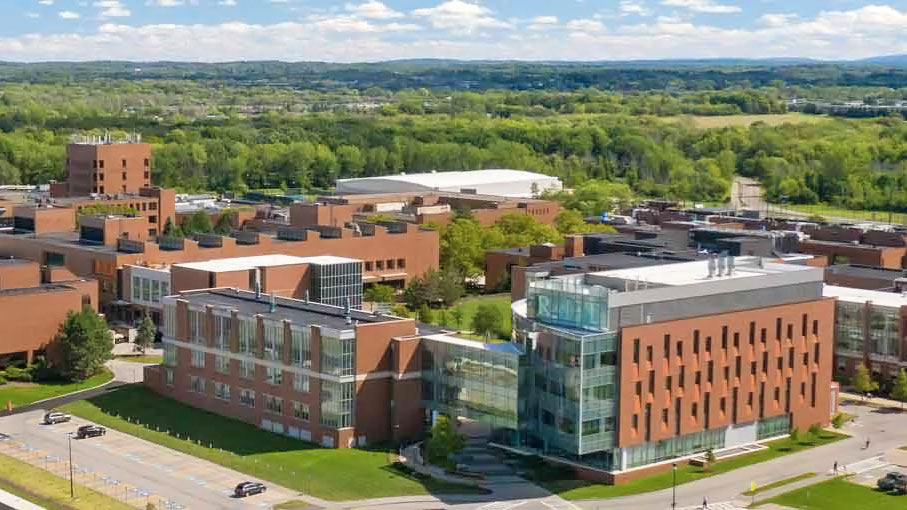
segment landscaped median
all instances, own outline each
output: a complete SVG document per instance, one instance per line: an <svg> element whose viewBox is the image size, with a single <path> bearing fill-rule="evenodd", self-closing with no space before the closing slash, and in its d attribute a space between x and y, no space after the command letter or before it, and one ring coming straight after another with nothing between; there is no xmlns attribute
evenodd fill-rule
<svg viewBox="0 0 907 510"><path fill-rule="evenodd" d="M87 379L76 383L47 381L31 383L17 383L11 382L0 386L0 406L5 407L9 401L15 407L27 405L38 401L56 397L79 391L90 389L110 382L114 376L108 369L103 368L99 373Z"/></svg>
<svg viewBox="0 0 907 510"><path fill-rule="evenodd" d="M76 487L76 498L70 498L70 485L68 480L57 476L39 468L5 455L0 455L0 488L19 497L44 507L48 510L116 510L134 509L134 507L105 495L81 486Z"/></svg>
<svg viewBox="0 0 907 510"><path fill-rule="evenodd" d="M766 449L717 462L706 468L685 464L678 466L676 476L676 484L680 485L795 453L834 442L850 436L822 429L817 437L803 437L796 441L789 437L765 443ZM650 492L670 488L673 482L673 473L669 470L618 485L595 484L578 480L561 480L551 479L558 473L567 474L562 470L547 470L535 477L537 482L550 491L566 499L575 500L612 498Z"/></svg>
<svg viewBox="0 0 907 510"><path fill-rule="evenodd" d="M814 510L902 510L907 504L907 497L884 492L868 487L848 482L841 477L799 488L764 501L756 502L756 507L767 503L771 503L785 507Z"/></svg>
<svg viewBox="0 0 907 510"><path fill-rule="evenodd" d="M316 445L262 430L250 424L204 411L161 396L141 386L126 386L89 400L76 402L62 406L61 410L102 425L241 472L323 499L336 501L436 493L476 493L476 488L450 484L430 479L421 479L394 467L395 454L384 449L323 449Z"/></svg>

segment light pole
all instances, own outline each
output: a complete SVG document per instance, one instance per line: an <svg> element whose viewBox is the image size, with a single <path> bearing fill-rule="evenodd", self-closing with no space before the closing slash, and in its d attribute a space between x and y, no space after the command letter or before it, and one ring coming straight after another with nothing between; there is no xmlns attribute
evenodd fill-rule
<svg viewBox="0 0 907 510"><path fill-rule="evenodd" d="M672 510L676 508L676 476L677 464L672 462L672 506L671 504Z"/></svg>
<svg viewBox="0 0 907 510"><path fill-rule="evenodd" d="M71 443L72 437L72 431L67 434L68 439L69 461L69 470L70 486L71 498L74 498L74 487L73 474L72 451Z"/></svg>

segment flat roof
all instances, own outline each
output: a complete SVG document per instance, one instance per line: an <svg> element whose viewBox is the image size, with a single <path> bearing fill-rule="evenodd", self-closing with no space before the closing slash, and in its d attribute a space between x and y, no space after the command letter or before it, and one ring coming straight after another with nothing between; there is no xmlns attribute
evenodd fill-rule
<svg viewBox="0 0 907 510"><path fill-rule="evenodd" d="M511 342L505 342L493 344L491 343L486 343L465 339L455 336L455 334L433 334L431 335L423 335L423 339L443 343L462 346L473 349L504 353L514 355L520 355L523 353L521 348Z"/></svg>
<svg viewBox="0 0 907 510"><path fill-rule="evenodd" d="M474 185L490 184L542 179L549 180L557 180L557 177L528 171L508 169L484 169L482 170L460 171L440 171L424 173L402 174L346 179L339 179L338 183L362 181L375 181L386 180L411 183L425 186L429 188L438 188L451 186L468 187Z"/></svg>
<svg viewBox="0 0 907 510"><path fill-rule="evenodd" d="M399 321L406 319L385 315L377 315L354 309L349 313L352 324L347 322L344 308L314 302L282 297L275 297L275 312L270 311L271 295L263 294L260 300L255 298L255 292L224 288L182 292L173 297L187 301L191 304L224 308L237 310L240 315L249 316L260 315L267 319L277 321L288 320L298 325L318 325L340 330L353 330L355 323L378 323Z"/></svg>
<svg viewBox="0 0 907 510"><path fill-rule="evenodd" d="M709 278L708 265L709 259L684 262L662 266L644 266L590 273L593 276L667 286L684 286L719 281L737 280L762 276L768 274L799 271L814 269L807 266L763 262L760 268L758 264L761 257L734 257L735 267L733 273L717 276L717 263L715 274Z"/></svg>
<svg viewBox="0 0 907 510"><path fill-rule="evenodd" d="M839 301L862 304L867 302L871 302L876 305L898 308L907 304L907 295L893 292L877 291L830 285L824 285L823 290L823 296L837 298Z"/></svg>
<svg viewBox="0 0 907 510"><path fill-rule="evenodd" d="M858 276L859 277L870 278L893 281L898 278L905 276L905 271L902 269L894 269L854 264L838 264L826 267L826 272L836 275Z"/></svg>
<svg viewBox="0 0 907 510"><path fill-rule="evenodd" d="M255 269L261 267L270 267L303 264L327 265L332 264L361 262L356 259L334 256L324 256L302 257L279 254L213 259L208 261L172 264L173 266L183 268L217 273Z"/></svg>

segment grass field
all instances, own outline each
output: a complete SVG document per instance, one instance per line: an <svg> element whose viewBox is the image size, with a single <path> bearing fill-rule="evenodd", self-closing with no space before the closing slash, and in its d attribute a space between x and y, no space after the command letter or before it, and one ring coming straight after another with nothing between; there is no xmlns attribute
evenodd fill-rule
<svg viewBox="0 0 907 510"><path fill-rule="evenodd" d="M70 499L70 487L68 479L61 478L53 474L8 456L0 455L0 488L15 495L51 510L126 510L135 508L108 496L77 485L75 490L76 498Z"/></svg>
<svg viewBox="0 0 907 510"><path fill-rule="evenodd" d="M793 508L816 510L855 510L859 509L886 510L903 509L907 503L907 496L898 496L885 493L873 489L848 482L841 478L837 478L800 488L759 503L772 503Z"/></svg>
<svg viewBox="0 0 907 510"><path fill-rule="evenodd" d="M145 364L160 364L163 360L163 356L159 355L142 355L138 356L119 356L115 359L122 361L138 363Z"/></svg>
<svg viewBox="0 0 907 510"><path fill-rule="evenodd" d="M10 383L0 387L0 406L5 407L9 400L15 408L41 400L95 387L108 382L113 378L113 374L105 368L102 372L84 381L77 383L58 383L54 382L36 383Z"/></svg>
<svg viewBox="0 0 907 510"><path fill-rule="evenodd" d="M786 204L784 207L791 210L812 215L817 215L828 219L836 217L843 218L848 218L856 220L884 222L890 222L900 224L907 223L907 213L890 213L881 211L853 210L820 204L808 205L798 205Z"/></svg>
<svg viewBox="0 0 907 510"><path fill-rule="evenodd" d="M813 477L816 473L812 472L808 472L796 476L781 480L762 486L756 487L755 490L749 490L743 493L744 496L752 496L780 487L808 479Z"/></svg>
<svg viewBox="0 0 907 510"><path fill-rule="evenodd" d="M448 484L432 480L422 481L399 472L389 462L388 452L382 449L369 450L353 449L324 449L316 445L265 431L249 424L203 411L158 395L140 386L128 386L91 399L62 406L61 410L126 433L278 484L328 500L343 500L436 493L475 493L475 488Z"/></svg>
<svg viewBox="0 0 907 510"><path fill-rule="evenodd" d="M849 437L846 435L824 430L818 438L794 442L789 437L766 443L769 449L735 457L716 463L707 470L692 465L685 465L677 467L677 484L680 485L737 469L754 464L764 462L812 448L828 444ZM543 479L538 480L544 487L566 499L572 500L610 498L649 492L668 488L672 486L672 471L666 471L619 485L589 484L579 480L547 481ZM741 486L741 491L747 489Z"/></svg>
<svg viewBox="0 0 907 510"><path fill-rule="evenodd" d="M671 122L691 122L693 126L702 129L732 127L742 126L746 127L758 122L762 122L771 126L775 126L790 123L794 124L805 123L823 122L829 120L828 116L811 115L799 113L787 113L783 114L749 115L696 116L690 115L663 118Z"/></svg>
<svg viewBox="0 0 907 510"><path fill-rule="evenodd" d="M499 332L500 338L509 338L511 326L510 298L510 294L493 294L473 297L468 297L460 300L453 308L445 309L443 315L440 310L435 313L436 319L436 323L447 326L467 331L471 329L472 320L480 304L485 303L492 303L500 309L502 317L502 325ZM451 313L452 309L459 307L463 314L459 327L454 320ZM477 340L482 340L477 336L471 338Z"/></svg>

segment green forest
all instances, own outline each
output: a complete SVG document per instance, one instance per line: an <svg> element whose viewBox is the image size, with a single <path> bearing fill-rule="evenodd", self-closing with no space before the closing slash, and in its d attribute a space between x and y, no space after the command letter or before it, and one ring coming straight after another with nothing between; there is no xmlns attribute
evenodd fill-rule
<svg viewBox="0 0 907 510"><path fill-rule="evenodd" d="M602 181L621 184L639 196L711 202L726 201L734 175L758 177L771 200L805 204L824 203L851 208L907 211L907 125L900 116L853 120L814 117L809 123L784 115L787 101L800 87L783 81L752 88L676 90L654 89L622 92L589 87L570 90L487 90L479 92L456 90L322 87L305 89L210 80L150 79L62 80L53 83L42 73L31 82L11 80L9 66L0 68L0 130L0 184L38 184L63 179L64 146L73 134L99 134L109 131L115 137L137 132L154 147L153 183L186 191L234 191L291 188L317 192L329 190L337 178L441 170L517 168L558 176L571 188ZM813 91L829 97L894 97L907 95L905 89L877 88L874 75L850 87L833 84ZM747 123L721 123L727 116L746 117ZM717 119L705 128L696 119ZM697 67L683 72L712 72Z"/></svg>

